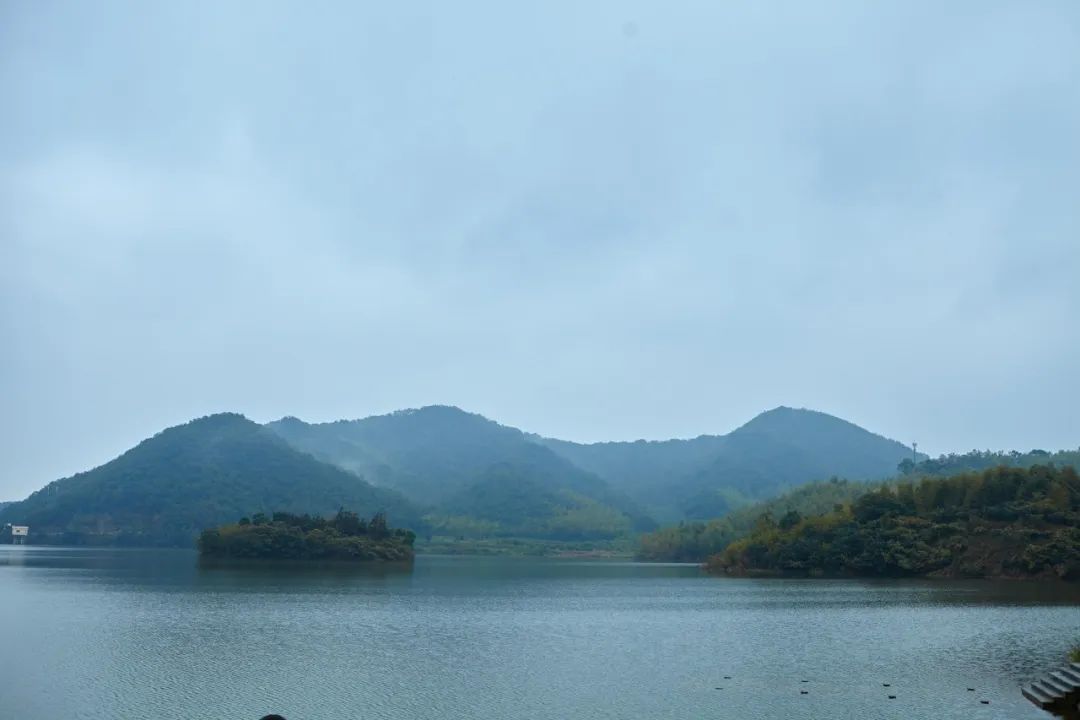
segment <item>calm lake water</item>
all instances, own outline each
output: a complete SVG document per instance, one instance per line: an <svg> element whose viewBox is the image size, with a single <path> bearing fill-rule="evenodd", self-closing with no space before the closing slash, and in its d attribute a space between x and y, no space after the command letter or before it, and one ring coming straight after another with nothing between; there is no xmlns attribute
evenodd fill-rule
<svg viewBox="0 0 1080 720"><path fill-rule="evenodd" d="M25 720L143 718L255 718L275 710L291 720L382 718L390 720L664 718L808 718L1049 718L1021 698L1018 685L1060 662L1067 647L1080 640L1080 590L1019 583L736 580L702 577L695 567L608 562L420 557L411 573L348 567L272 569L262 566L201 567L194 552L2 547L0 555L0 718Z"/></svg>

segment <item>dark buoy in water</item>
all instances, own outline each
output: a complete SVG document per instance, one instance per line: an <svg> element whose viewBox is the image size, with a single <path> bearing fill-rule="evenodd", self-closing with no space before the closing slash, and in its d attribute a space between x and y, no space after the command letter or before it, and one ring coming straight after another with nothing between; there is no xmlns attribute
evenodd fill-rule
<svg viewBox="0 0 1080 720"><path fill-rule="evenodd" d="M888 699L896 699L896 695L888 695Z"/></svg>
<svg viewBox="0 0 1080 720"><path fill-rule="evenodd" d="M808 680L804 679L799 682L803 683L807 683L810 681Z"/></svg>
<svg viewBox="0 0 1080 720"><path fill-rule="evenodd" d="M883 687L890 687L890 684L888 683L883 683Z"/></svg>
<svg viewBox="0 0 1080 720"><path fill-rule="evenodd" d="M721 690L724 688L720 687L715 687L716 690Z"/></svg>
<svg viewBox="0 0 1080 720"><path fill-rule="evenodd" d="M990 701L988 700L980 700L980 703L986 705L990 704Z"/></svg>
<svg viewBox="0 0 1080 720"><path fill-rule="evenodd" d="M968 690L966 691L973 692L975 691L975 689L970 687L966 689Z"/></svg>
<svg viewBox="0 0 1080 720"><path fill-rule="evenodd" d="M800 693L801 694L803 695L808 694L808 691L804 690L801 690Z"/></svg>
<svg viewBox="0 0 1080 720"><path fill-rule="evenodd" d="M723 679L731 679L731 676L724 676Z"/></svg>

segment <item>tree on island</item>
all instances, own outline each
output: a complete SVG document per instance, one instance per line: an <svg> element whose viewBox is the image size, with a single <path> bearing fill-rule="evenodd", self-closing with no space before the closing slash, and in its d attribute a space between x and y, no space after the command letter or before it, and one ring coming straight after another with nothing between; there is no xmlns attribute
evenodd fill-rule
<svg viewBox="0 0 1080 720"><path fill-rule="evenodd" d="M332 518L276 511L269 517L262 512L241 519L236 523L204 531L199 537L198 547L201 555L213 557L316 560L321 559L364 561L412 561L415 534L412 530L390 528L384 512L376 512L368 522L342 507Z"/></svg>

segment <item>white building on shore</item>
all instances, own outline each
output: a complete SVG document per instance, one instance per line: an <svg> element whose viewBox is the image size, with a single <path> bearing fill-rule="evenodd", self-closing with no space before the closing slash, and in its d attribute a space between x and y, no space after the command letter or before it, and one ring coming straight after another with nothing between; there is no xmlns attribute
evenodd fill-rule
<svg viewBox="0 0 1080 720"><path fill-rule="evenodd" d="M12 537L12 544L25 544L29 534L29 526L17 525L9 525Z"/></svg>

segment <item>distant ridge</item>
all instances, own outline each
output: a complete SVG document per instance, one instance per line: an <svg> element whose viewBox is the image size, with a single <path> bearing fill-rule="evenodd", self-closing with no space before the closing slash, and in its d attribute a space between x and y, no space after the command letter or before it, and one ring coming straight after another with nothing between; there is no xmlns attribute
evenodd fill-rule
<svg viewBox="0 0 1080 720"><path fill-rule="evenodd" d="M748 501L770 497L797 485L834 476L863 480L880 479L896 474L899 462L913 456L910 448L827 413L781 406L763 413L722 437L706 435L687 440L616 442L587 445L537 437L538 441L579 465L611 481L640 502L650 506L662 521L719 516Z"/></svg>
<svg viewBox="0 0 1080 720"><path fill-rule="evenodd" d="M894 476L899 462L912 459L909 448L833 416L816 411L781 407L765 412L726 435L702 435L693 439L582 444L531 435L453 406L430 406L354 420L309 424L291 415L262 426L234 413L211 415L158 433L107 464L50 484L25 500L0 508L0 522L27 523L39 539L127 544L187 544L197 532L260 510L329 513L343 506L365 513L386 509L395 524L429 536L461 538L513 537L552 540L609 540L652 529L660 522L713 517L804 483L839 476L857 481Z"/></svg>

